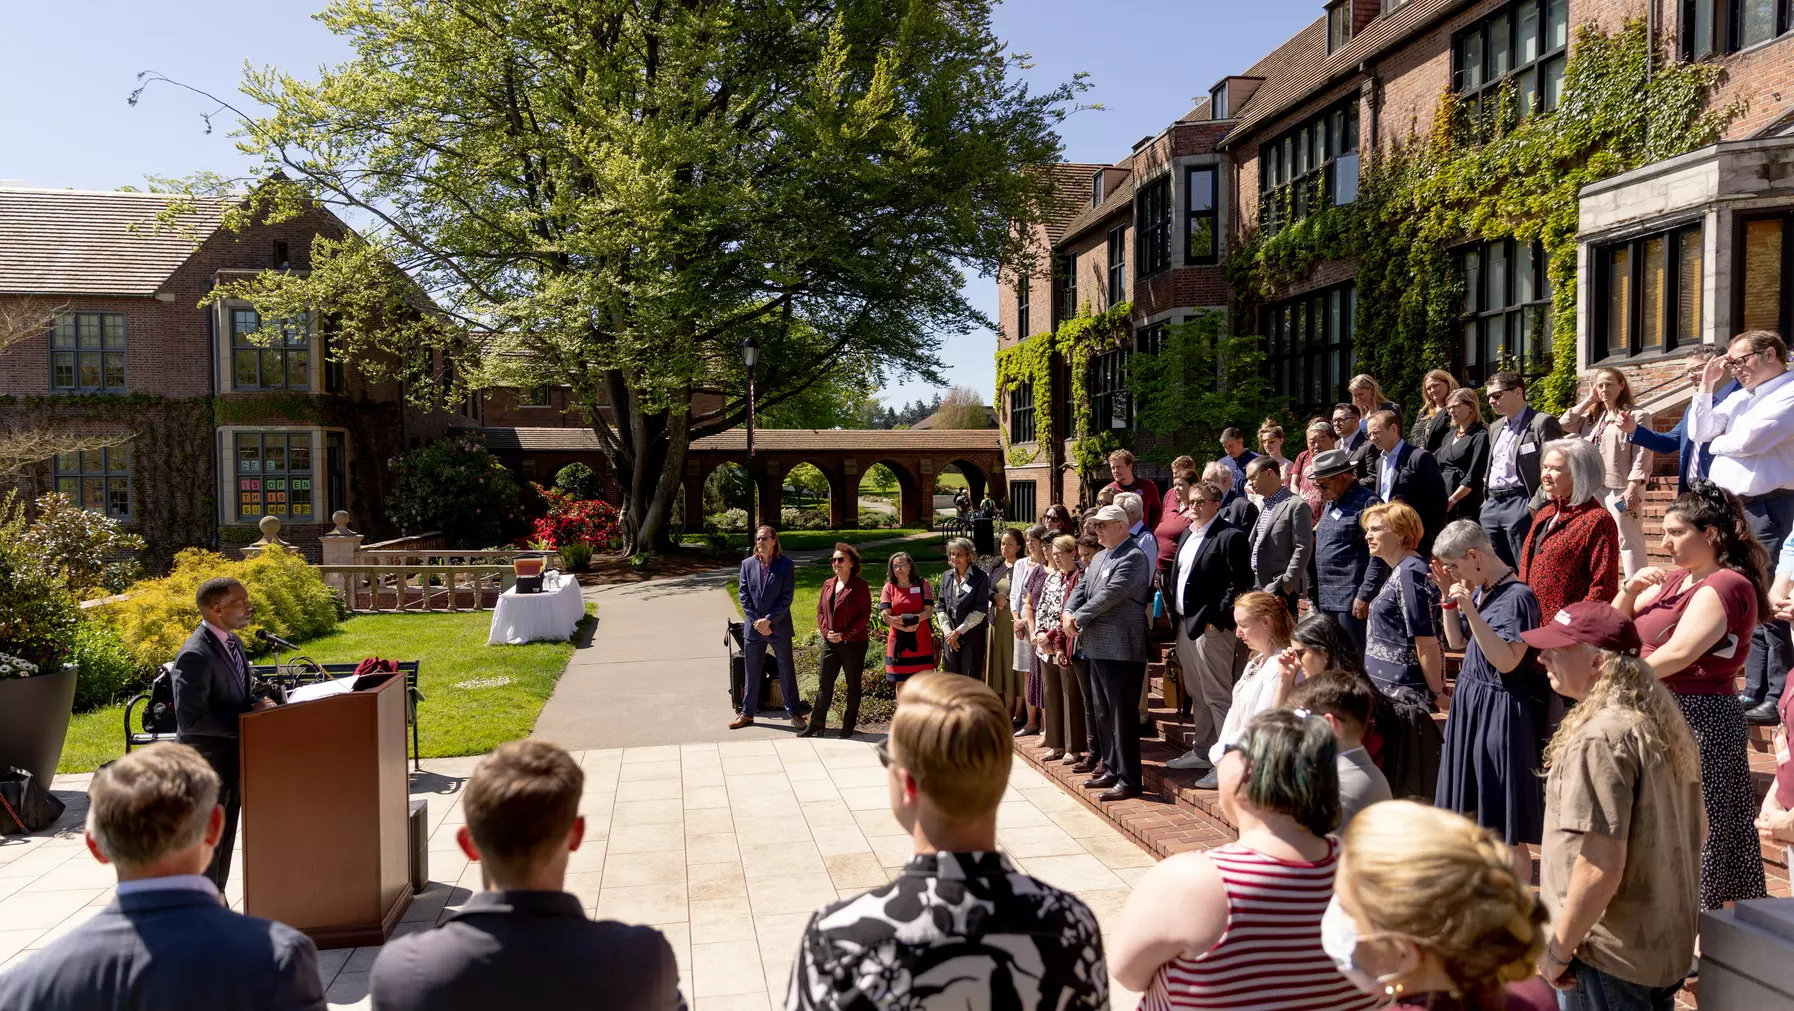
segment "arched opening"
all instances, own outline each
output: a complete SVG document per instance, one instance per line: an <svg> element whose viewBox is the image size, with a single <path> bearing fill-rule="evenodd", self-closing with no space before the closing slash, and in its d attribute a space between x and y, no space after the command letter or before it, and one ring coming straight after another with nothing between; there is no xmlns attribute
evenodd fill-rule
<svg viewBox="0 0 1794 1011"><path fill-rule="evenodd" d="M901 469L884 462L871 464L860 476L857 488L858 511L857 526L864 529L901 528L905 495L914 491L906 492L905 485L909 484L907 473L900 478Z"/></svg>
<svg viewBox="0 0 1794 1011"><path fill-rule="evenodd" d="M738 463L724 462L712 469L702 484L702 512L705 527L731 532L745 532L748 526L749 478L746 467Z"/></svg>
<svg viewBox="0 0 1794 1011"><path fill-rule="evenodd" d="M791 467L781 479L780 521L778 525L781 529L828 529L832 527L831 512L832 487L828 474L816 465L808 462L800 462Z"/></svg>

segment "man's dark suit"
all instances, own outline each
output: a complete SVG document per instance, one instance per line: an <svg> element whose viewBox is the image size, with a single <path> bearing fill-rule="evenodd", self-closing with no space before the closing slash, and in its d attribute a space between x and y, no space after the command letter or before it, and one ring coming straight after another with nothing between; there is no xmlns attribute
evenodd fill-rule
<svg viewBox="0 0 1794 1011"><path fill-rule="evenodd" d="M288 925L231 912L208 893L187 889L159 889L120 896L94 917L0 977L0 1011L322 1011L326 1008L313 941Z"/></svg>
<svg viewBox="0 0 1794 1011"><path fill-rule="evenodd" d="M1422 521L1424 534L1418 549L1421 554L1430 557L1432 542L1445 524L1447 494L1442 474L1433 456L1425 450L1403 441L1395 451L1395 472L1388 501L1402 501L1414 509ZM1380 451L1372 456L1366 483L1381 499L1382 455Z"/></svg>
<svg viewBox="0 0 1794 1011"><path fill-rule="evenodd" d="M1629 441L1655 453L1678 455L1678 494L1686 490L1691 452L1698 453L1700 473L1705 476L1712 461L1712 454L1706 443L1698 443L1687 435L1688 418L1685 412L1676 425L1668 433L1658 433L1643 425L1638 426L1628 437ZM1742 388L1736 380L1730 379L1715 389L1713 404L1717 407Z"/></svg>
<svg viewBox="0 0 1794 1011"><path fill-rule="evenodd" d="M1238 595L1254 589L1248 535L1218 514L1193 548L1188 546L1199 530L1194 524L1184 531L1173 554L1169 600L1174 616L1174 648L1181 667L1181 684L1192 701L1192 740L1194 748L1205 750L1218 736L1232 700L1235 648L1233 605ZM1183 576L1181 562L1187 549L1195 551L1186 581L1178 585Z"/></svg>
<svg viewBox="0 0 1794 1011"><path fill-rule="evenodd" d="M1092 711L1098 725L1103 767L1117 779L1117 787L1138 791L1142 786L1137 702L1145 676L1148 642L1145 606L1150 596L1148 574L1156 561L1148 559L1138 543L1131 538L1098 553L1064 605L1064 611L1073 615L1079 629L1078 652L1090 662L1093 692Z"/></svg>
<svg viewBox="0 0 1794 1011"><path fill-rule="evenodd" d="M195 747L222 779L219 802L225 809L225 827L206 875L223 892L229 875L241 807L238 737L238 716L251 710L250 675L245 651L233 632L241 661L234 660L221 640L203 622L183 645L173 663L173 691L179 742Z"/></svg>
<svg viewBox="0 0 1794 1011"><path fill-rule="evenodd" d="M676 960L668 940L654 928L588 919L576 897L564 892L499 891L477 893L440 928L390 940L375 959L370 977L372 1004L379 1011L484 1011L491 1008L565 1009L616 1008L637 1011L681 1011L686 1005L679 989Z"/></svg>
<svg viewBox="0 0 1794 1011"><path fill-rule="evenodd" d="M744 618L744 669L747 686L758 686L761 682L765 649L768 644L773 648L786 714L795 718L799 698L792 649L794 626L790 610L794 595L794 561L781 554L765 565L755 554L741 562L738 578L738 598ZM744 690L742 714L751 717L755 715L758 699L757 687L754 691ZM753 624L763 617L770 622L771 634L762 635Z"/></svg>

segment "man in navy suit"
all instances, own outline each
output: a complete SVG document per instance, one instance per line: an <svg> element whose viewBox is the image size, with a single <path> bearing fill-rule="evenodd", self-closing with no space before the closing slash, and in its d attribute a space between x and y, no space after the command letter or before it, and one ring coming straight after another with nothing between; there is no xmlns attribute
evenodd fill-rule
<svg viewBox="0 0 1794 1011"><path fill-rule="evenodd" d="M1688 434L1688 417L1686 412L1670 432L1661 433L1639 425L1631 412L1621 412L1619 422L1629 441L1654 453L1678 455L1678 494L1686 490L1690 480L1705 477L1713 457L1708 444L1694 441ZM1697 384L1708 362L1722 351L1717 345L1698 345L1687 355L1684 379ZM1735 378L1728 378L1714 393L1715 406L1722 404L1742 388Z"/></svg>
<svg viewBox="0 0 1794 1011"><path fill-rule="evenodd" d="M777 662L780 686L787 714L793 726L806 727L806 721L796 712L799 699L792 653L793 625L790 610L794 594L794 563L782 554L775 529L764 525L756 531L754 554L744 560L739 570L738 597L745 623L744 640L745 677L740 715L731 723L731 729L740 729L754 724L766 646L771 645Z"/></svg>
<svg viewBox="0 0 1794 1011"><path fill-rule="evenodd" d="M228 880L241 806L237 718L244 713L274 705L251 695L251 669L237 631L247 627L253 614L245 585L231 577L216 577L201 584L195 598L203 621L183 645L171 667L178 742L192 747L210 764L221 780L219 800L224 812L223 836L213 853L206 874L221 892Z"/></svg>
<svg viewBox="0 0 1794 1011"><path fill-rule="evenodd" d="M326 1007L313 941L287 925L231 912L211 880L201 874L224 839L225 810L218 802L221 784L214 770L193 748L163 742L140 749L101 767L91 780L85 842L94 859L114 866L118 881L114 900L88 921L0 976L0 1011L323 1011Z"/></svg>
<svg viewBox="0 0 1794 1011"><path fill-rule="evenodd" d="M1430 452L1403 441L1398 418L1394 411L1380 410L1370 414L1367 425L1368 440L1376 452L1370 463L1370 475L1363 480L1383 502L1403 501L1414 509L1422 521L1424 534L1418 549L1422 555L1430 556L1432 541L1445 524L1447 494L1442 474Z"/></svg>

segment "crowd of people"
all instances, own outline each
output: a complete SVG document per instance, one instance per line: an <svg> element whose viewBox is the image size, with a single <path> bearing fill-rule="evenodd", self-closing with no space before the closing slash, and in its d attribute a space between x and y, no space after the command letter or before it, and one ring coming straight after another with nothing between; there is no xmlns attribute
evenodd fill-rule
<svg viewBox="0 0 1794 1011"><path fill-rule="evenodd" d="M892 812L916 853L890 883L817 910L800 939L785 1000L788 1011L932 1008L1107 1008L1111 978L1140 993L1146 1009L1667 1009L1697 963L1699 913L1766 894L1761 845L1794 843L1794 766L1787 749L1790 589L1794 567L1794 380L1779 336L1754 331L1690 362L1694 400L1674 431L1652 432L1622 374L1598 371L1587 398L1558 418L1528 406L1522 376L1497 372L1483 389L1496 421L1444 371L1426 376L1423 408L1409 425L1370 376L1352 380L1352 401L1306 424L1304 449L1287 459L1281 427L1223 431L1213 464L1178 458L1165 499L1124 449L1109 457L1113 478L1084 516L1050 505L1037 525L1003 533L998 563L981 565L969 541L949 541L946 571L931 585L906 553L891 555L876 605L854 548L837 544L818 604L824 674L814 718L800 718L789 660L793 566L768 527L740 571L749 640L771 646L789 719L820 734L836 679L845 676L850 734L876 613L899 706L882 745ZM185 744L158 744L110 764L93 777L87 846L120 876L115 904L0 979L0 1008L322 1007L311 941L289 928L228 912L206 870L226 829L219 774ZM551 743L521 740L488 755L467 783L460 847L485 864L492 886L440 927L389 943L372 965L374 1007L684 1007L671 947L654 929L588 921L562 889L568 855L584 838L579 766ZM1040 736L1041 760L1071 764L1102 803L1140 795L1147 662L1161 641L1176 671L1167 689L1188 714L1192 747L1165 765L1198 773L1239 835L1227 846L1171 856L1146 872L1106 934L1081 900L1019 871L996 844L1015 737ZM1750 783L1747 726L1779 724L1777 781L1759 804ZM1642 512L1653 453L1677 453L1678 493L1660 519ZM756 685L765 648L748 651ZM737 727L756 717L749 691Z"/></svg>

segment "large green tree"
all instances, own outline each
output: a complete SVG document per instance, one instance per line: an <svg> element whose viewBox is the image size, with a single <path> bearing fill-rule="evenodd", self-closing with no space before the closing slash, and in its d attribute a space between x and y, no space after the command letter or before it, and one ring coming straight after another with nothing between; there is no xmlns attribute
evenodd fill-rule
<svg viewBox="0 0 1794 1011"><path fill-rule="evenodd" d="M308 275L270 275L229 287L273 318L310 306L339 318L338 353L368 370L399 370L417 396L433 402L463 386L568 384L585 411L623 490L627 550L661 547L690 439L736 426L745 415L740 344L750 336L760 345L759 402L767 410L834 374L917 374L939 382L938 343L990 325L961 294L962 272L1027 261L1019 241L1051 198L1036 167L1060 157L1056 129L1082 82L1034 93L1015 77L1022 60L992 34L989 0L333 0L318 18L352 44L356 57L309 80L271 68L247 70L241 89L255 104L237 113L239 146L255 160L250 217L283 217L319 201L365 227L344 241L315 241ZM693 399L706 390L724 393L721 408L696 411Z"/></svg>

